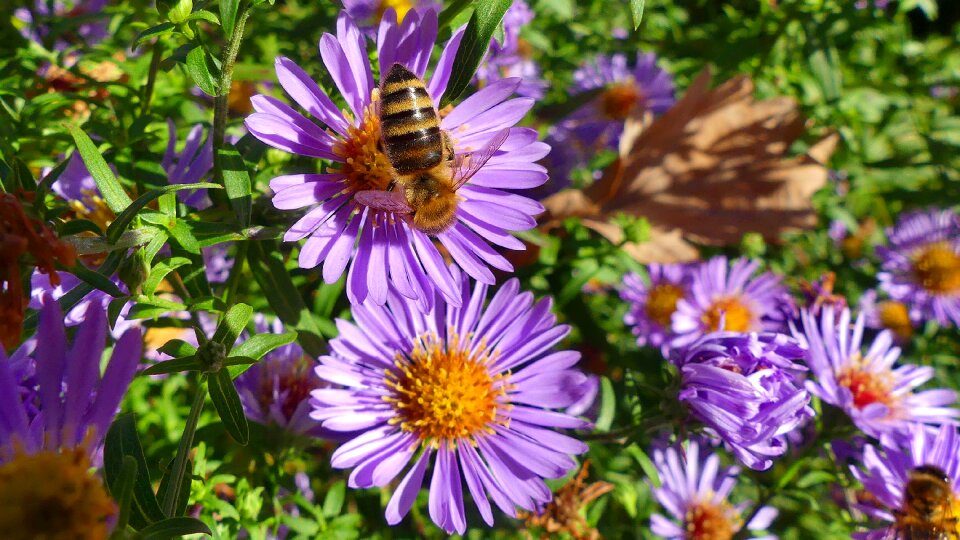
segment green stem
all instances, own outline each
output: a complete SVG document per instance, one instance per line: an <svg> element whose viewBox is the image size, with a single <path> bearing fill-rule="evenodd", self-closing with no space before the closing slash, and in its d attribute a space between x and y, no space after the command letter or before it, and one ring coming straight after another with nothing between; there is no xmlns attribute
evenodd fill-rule
<svg viewBox="0 0 960 540"><path fill-rule="evenodd" d="M224 302L227 306L224 313L235 304L235 298L243 268L246 260L247 253L249 246L249 242L239 242L234 266L231 271L224 295Z"/></svg>
<svg viewBox="0 0 960 540"><path fill-rule="evenodd" d="M202 375L200 379L196 394L190 411L172 468L173 471L167 484L167 488L162 503L163 510L166 515L173 517L174 511L179 505L180 488L186 473L187 457L192 448L195 433L206 395L203 384L207 375Z"/></svg>
<svg viewBox="0 0 960 540"><path fill-rule="evenodd" d="M224 147L226 125L229 113L228 106L234 66L239 50L243 35L246 22L250 14L250 9L241 8L234 30L222 59L221 77L218 90L218 94L215 100L214 114L213 137L215 172L215 178L217 182L223 184L222 170L218 150Z"/></svg>
<svg viewBox="0 0 960 540"><path fill-rule="evenodd" d="M146 116L149 111L157 75L164 47L162 41L158 39L154 45L149 70L147 82L144 91L141 108L141 117Z"/></svg>

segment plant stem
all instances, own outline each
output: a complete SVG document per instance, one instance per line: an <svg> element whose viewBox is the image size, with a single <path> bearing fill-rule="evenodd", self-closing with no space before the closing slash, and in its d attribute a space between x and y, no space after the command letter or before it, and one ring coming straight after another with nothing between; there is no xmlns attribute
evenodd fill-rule
<svg viewBox="0 0 960 540"><path fill-rule="evenodd" d="M222 170L218 150L224 147L226 125L229 113L228 104L234 66L243 36L245 25L250 13L250 9L241 8L231 37L222 59L221 76L214 109L213 142L214 149L215 179L218 183L223 184Z"/></svg>
<svg viewBox="0 0 960 540"><path fill-rule="evenodd" d="M172 466L173 471L168 482L162 505L163 510L166 515L172 517L179 504L180 487L186 473L187 457L193 446L193 441L199 418L206 396L203 385L206 375L202 375L200 379L196 394L184 429L183 435L178 446L177 454Z"/></svg>
<svg viewBox="0 0 960 540"><path fill-rule="evenodd" d="M150 67L142 101L141 110L141 117L146 116L149 110L160 62L164 47L162 41L158 39L155 43L153 48Z"/></svg>
<svg viewBox="0 0 960 540"><path fill-rule="evenodd" d="M249 242L244 241L238 243L238 247L234 265L230 274L224 295L224 302L227 306L224 313L235 304L235 298L243 268L246 261Z"/></svg>

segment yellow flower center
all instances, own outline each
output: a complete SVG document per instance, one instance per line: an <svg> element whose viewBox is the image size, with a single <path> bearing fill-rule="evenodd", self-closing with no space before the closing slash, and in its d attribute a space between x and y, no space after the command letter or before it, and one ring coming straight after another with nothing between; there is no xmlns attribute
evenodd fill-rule
<svg viewBox="0 0 960 540"><path fill-rule="evenodd" d="M403 21L404 16L414 7L414 1L410 0L380 0L377 9L377 21L381 20L386 10L392 8L396 11L398 23Z"/></svg>
<svg viewBox="0 0 960 540"><path fill-rule="evenodd" d="M116 507L104 488L102 481L93 473L84 447L58 451L46 451L33 454L17 453L11 462L0 465L0 538L11 540L43 539L48 540L84 540L105 539L108 535L108 520L117 512Z"/></svg>
<svg viewBox="0 0 960 540"><path fill-rule="evenodd" d="M702 322L708 327L711 332L721 330L735 332L748 332L752 327L753 315L750 309L742 303L735 297L726 297L714 301L702 316Z"/></svg>
<svg viewBox="0 0 960 540"><path fill-rule="evenodd" d="M894 399L891 394L892 384L889 371L879 372L871 372L863 369L863 362L858 354L853 360L853 366L838 374L837 379L838 384L849 389L853 397L854 407L861 409L873 403L881 403L889 407L894 404Z"/></svg>
<svg viewBox="0 0 960 540"><path fill-rule="evenodd" d="M690 540L731 540L735 532L740 529L741 525L736 517L731 518L731 514L736 514L725 504L717 505L705 502L701 502L690 506L687 510L684 521L686 532L685 539Z"/></svg>
<svg viewBox="0 0 960 540"><path fill-rule="evenodd" d="M940 242L924 248L913 260L913 271L916 278L924 288L935 294L951 294L960 292L960 256L947 242Z"/></svg>
<svg viewBox="0 0 960 540"><path fill-rule="evenodd" d="M375 107L379 92L374 91L372 102L365 110L363 120L358 127L350 125L347 139L339 141L333 151L345 161L330 170L344 175L349 189L353 192L368 190L387 190L394 177L392 166L387 156L381 149L381 126Z"/></svg>
<svg viewBox="0 0 960 540"><path fill-rule="evenodd" d="M107 228L116 217L113 211L109 209L105 200L99 195L97 191L90 189L81 190L83 198L79 200L73 200L69 201L69 206L76 218L89 220L97 225L102 231L106 231Z"/></svg>
<svg viewBox="0 0 960 540"><path fill-rule="evenodd" d="M600 107L603 115L612 120L623 120L629 117L633 110L640 102L642 97L642 93L637 85L633 80L610 85L602 94L600 98Z"/></svg>
<svg viewBox="0 0 960 540"><path fill-rule="evenodd" d="M435 335L427 335L418 339L414 349L408 356L398 355L395 365L397 369L387 372L387 384L393 392L383 399L392 404L398 415L392 423L399 423L403 430L416 433L422 441L428 441L437 446L444 441L451 445L461 439L471 439L483 432L492 432L492 423L506 423L506 419L499 417L498 412L510 406L504 402L508 386L505 381L509 374L490 375L489 367L496 355L479 348L481 352L471 352L472 345L468 339L462 343L456 334L451 334L446 344Z"/></svg>
<svg viewBox="0 0 960 540"><path fill-rule="evenodd" d="M685 293L683 289L673 284L664 283L653 287L649 292L646 307L646 314L652 320L665 327L670 325L672 315L676 310L677 303L683 297Z"/></svg>
<svg viewBox="0 0 960 540"><path fill-rule="evenodd" d="M913 327L909 315L907 307L902 303L894 301L885 301L878 304L877 308L880 321L883 327L892 331L896 337L902 340L907 340L913 335Z"/></svg>

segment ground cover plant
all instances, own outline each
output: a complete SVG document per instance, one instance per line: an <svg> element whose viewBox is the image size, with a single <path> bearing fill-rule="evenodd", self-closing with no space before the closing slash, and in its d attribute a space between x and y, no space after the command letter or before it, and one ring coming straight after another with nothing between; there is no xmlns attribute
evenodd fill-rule
<svg viewBox="0 0 960 540"><path fill-rule="evenodd" d="M0 5L0 538L444 538L960 538L960 114L960 4L930 0L575 1L571 0L29 0Z"/></svg>

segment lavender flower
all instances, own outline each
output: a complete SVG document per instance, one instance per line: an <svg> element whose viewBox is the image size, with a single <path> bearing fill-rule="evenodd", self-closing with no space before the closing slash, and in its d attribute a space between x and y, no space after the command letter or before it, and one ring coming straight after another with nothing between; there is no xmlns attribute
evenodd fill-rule
<svg viewBox="0 0 960 540"><path fill-rule="evenodd" d="M887 329L893 333L897 343L906 343L913 335L914 329L921 321L922 317L916 309L911 310L903 303L887 299L882 301L878 297L878 293L874 288L864 292L861 296L858 303L858 311L863 315L866 327L879 330Z"/></svg>
<svg viewBox="0 0 960 540"><path fill-rule="evenodd" d="M299 265L308 269L323 263L323 279L329 283L336 282L353 259L347 278L347 295L352 304L360 303L369 297L380 306L386 301L389 283L405 298L417 299L420 310L429 312L436 289L447 302L460 306L460 288L428 235L409 225L404 216L366 207L353 200L357 190L386 190L394 177L389 161L378 145L381 138L371 68L362 36L351 17L341 13L336 37L325 33L320 42L321 57L352 112L344 114L303 70L287 58L276 59L279 84L305 109L327 126L328 132L278 100L265 95L252 98L256 113L246 119L246 126L255 137L276 148L338 163L325 174L296 174L272 179L273 203L279 209L309 208L308 212L285 233L286 242L308 238L299 254ZM511 128L503 146L457 193L460 199L456 223L436 236L458 266L479 281L490 284L495 280L488 266L511 272L513 266L488 243L511 249L523 249L523 244L508 232L533 228L543 205L506 190L537 187L548 179L544 168L535 163L550 150L530 128ZM484 147L496 133L518 122L534 104L531 98L508 99L521 81L506 78L477 92L444 116L440 127L451 134L456 153L461 156ZM409 12L400 26L392 10L386 13L378 31L378 58L382 73L395 63L403 64L418 76L424 77L438 29L436 12ZM444 94L463 31L457 31L445 48L425 87L436 101Z"/></svg>
<svg viewBox="0 0 960 540"><path fill-rule="evenodd" d="M43 46L51 30L47 23L47 19L62 21L83 20L68 32L56 35L52 45L54 51L62 51L75 44L93 45L105 39L108 35L107 22L98 16L107 4L107 0L56 0L52 2L53 11L50 10L51 3L47 0L34 0L32 8L25 7L14 10L14 15L23 25L19 32L26 38Z"/></svg>
<svg viewBox="0 0 960 540"><path fill-rule="evenodd" d="M437 299L433 310L423 315L412 301L392 291L384 307L370 302L352 307L356 325L338 319L339 336L331 341L331 355L320 358L319 377L344 388L314 390L314 416L329 430L363 432L336 450L331 460L334 468L354 468L348 483L353 488L384 487L413 462L395 490L385 512L389 524L399 523L413 505L429 464L434 463L429 498L429 513L434 522L449 533L466 531L462 480L486 524L494 523L488 495L505 514L516 516L516 507L532 512L551 500L551 491L542 478L560 478L577 465L570 455L586 452L586 445L552 428L586 428L588 424L560 411L578 401L587 376L571 368L581 356L575 351L549 352L570 330L550 314L551 300L534 303L531 293L520 293L516 278L503 285L484 308L488 285L476 283L471 292L469 280L452 269L465 299L461 309Z"/></svg>
<svg viewBox="0 0 960 540"><path fill-rule="evenodd" d="M687 405L692 415L707 426L708 432L721 438L738 459L751 468L764 471L772 465L772 458L782 455L788 449L785 435L800 425L813 411L808 405L810 397L795 376L805 368L796 362L804 358L805 351L796 340L784 334L716 332L702 337L681 354L674 355L674 363L680 366L681 388L678 398Z"/></svg>
<svg viewBox="0 0 960 540"><path fill-rule="evenodd" d="M396 14L397 22L402 22L408 12L414 10L422 13L431 9L438 12L443 8L442 2L430 0L342 0L345 11L356 23L361 30L371 35L375 35L377 29L388 10L393 10Z"/></svg>
<svg viewBox="0 0 960 540"><path fill-rule="evenodd" d="M701 456L701 446L695 441L689 441L684 448L672 447L654 450L653 457L661 483L661 487L652 489L654 496L678 523L659 513L651 515L651 527L654 533L662 538L679 540L731 538L743 528L743 513L749 508L749 501L734 505L728 500L739 473L739 467L721 467L718 455L707 451ZM750 522L745 525L748 530L755 531L767 529L778 513L773 507L765 506L756 512ZM760 538L777 538L771 535Z"/></svg>
<svg viewBox="0 0 960 540"><path fill-rule="evenodd" d="M515 0L503 17L504 36L502 44L492 40L490 49L484 62L479 66L475 79L481 87L502 79L512 77L520 77L522 81L516 92L520 95L537 99L542 98L548 86L547 82L541 79L539 67L531 58L532 51L528 43L520 39L520 30L534 19L534 13L523 0Z"/></svg>
<svg viewBox="0 0 960 540"><path fill-rule="evenodd" d="M889 246L878 247L877 252L882 260L882 272L878 273L881 288L894 300L902 302L912 309L916 309L926 318L932 318L942 325L960 325L960 218L953 210L928 209L908 213L901 216L893 228L887 231Z"/></svg>
<svg viewBox="0 0 960 540"><path fill-rule="evenodd" d="M760 262L740 258L728 265L727 257L718 256L706 261L693 271L690 293L677 303L677 308L671 319L672 332L676 336L671 343L672 348L684 347L698 339L706 333L721 330L737 332L776 332L784 329L784 313L788 312L792 301L779 276L767 272L754 276Z"/></svg>
<svg viewBox="0 0 960 540"><path fill-rule="evenodd" d="M957 519L960 514L960 437L955 426L942 425L937 431L914 424L910 430L910 440L898 447L866 445L863 452L862 467L851 466L852 475L863 484L864 490L872 495L877 504L861 504L857 507L872 518L893 523L890 527L857 533L852 537L864 540L881 540L894 537L898 538L906 517L902 511L905 501L907 484L919 467L944 473L952 492L946 494L946 505L943 526L952 528L952 535L947 531L941 536L930 530L930 538L947 538L958 535Z"/></svg>
<svg viewBox="0 0 960 540"><path fill-rule="evenodd" d="M914 390L934 377L934 370L929 367L906 364L893 368L900 355L900 349L892 346L892 334L888 331L880 332L864 354L861 344L865 318L860 314L852 328L849 308L840 311L838 321L833 307L826 307L819 320L808 312L802 313L803 333L795 333L809 348L808 364L815 379L807 383L808 390L825 402L843 409L850 417L856 426L869 435L879 438L906 436L913 423L937 424L954 422L960 411L946 406L956 401L956 393L951 390L941 389L914 392Z"/></svg>
<svg viewBox="0 0 960 540"><path fill-rule="evenodd" d="M185 140L183 149L178 155L176 151L177 141L176 127L172 119L168 119L168 144L161 165L167 173L171 184L187 184L198 183L213 170L213 154L212 133L204 137L204 127L198 124L191 129ZM177 191L178 199L186 205L199 210L207 208L212 204L205 189Z"/></svg>
<svg viewBox="0 0 960 540"><path fill-rule="evenodd" d="M40 310L46 299L58 300L82 283L80 279L67 272L55 272L60 281L58 285L52 285L50 275L35 271L31 278L31 298L28 305L31 309ZM106 314L113 297L97 288L88 293L67 312L63 319L64 325L68 327L76 326L84 322L91 308ZM137 326L137 322L124 318L133 304L129 303L122 308L111 330L112 337L118 338L133 326ZM126 292L126 286L115 277L111 280L121 291Z"/></svg>
<svg viewBox="0 0 960 540"><path fill-rule="evenodd" d="M310 417L309 397L311 392L326 385L313 371L317 363L307 355L300 345L295 342L273 350L236 379L237 388L246 414L250 419L262 424L274 424L292 433L314 436L323 435L319 423ZM284 333L283 324L277 319L272 324L267 322L263 316L258 314L255 319L256 333Z"/></svg>
<svg viewBox="0 0 960 540"><path fill-rule="evenodd" d="M673 336L671 325L671 319L677 308L678 302L688 294L691 274L689 266L680 264L667 264L663 265L654 263L648 267L649 283L641 278L638 274L630 273L625 276L621 296L623 300L631 304L623 322L631 327L639 346L660 347L665 357L669 355L669 343Z"/></svg>

